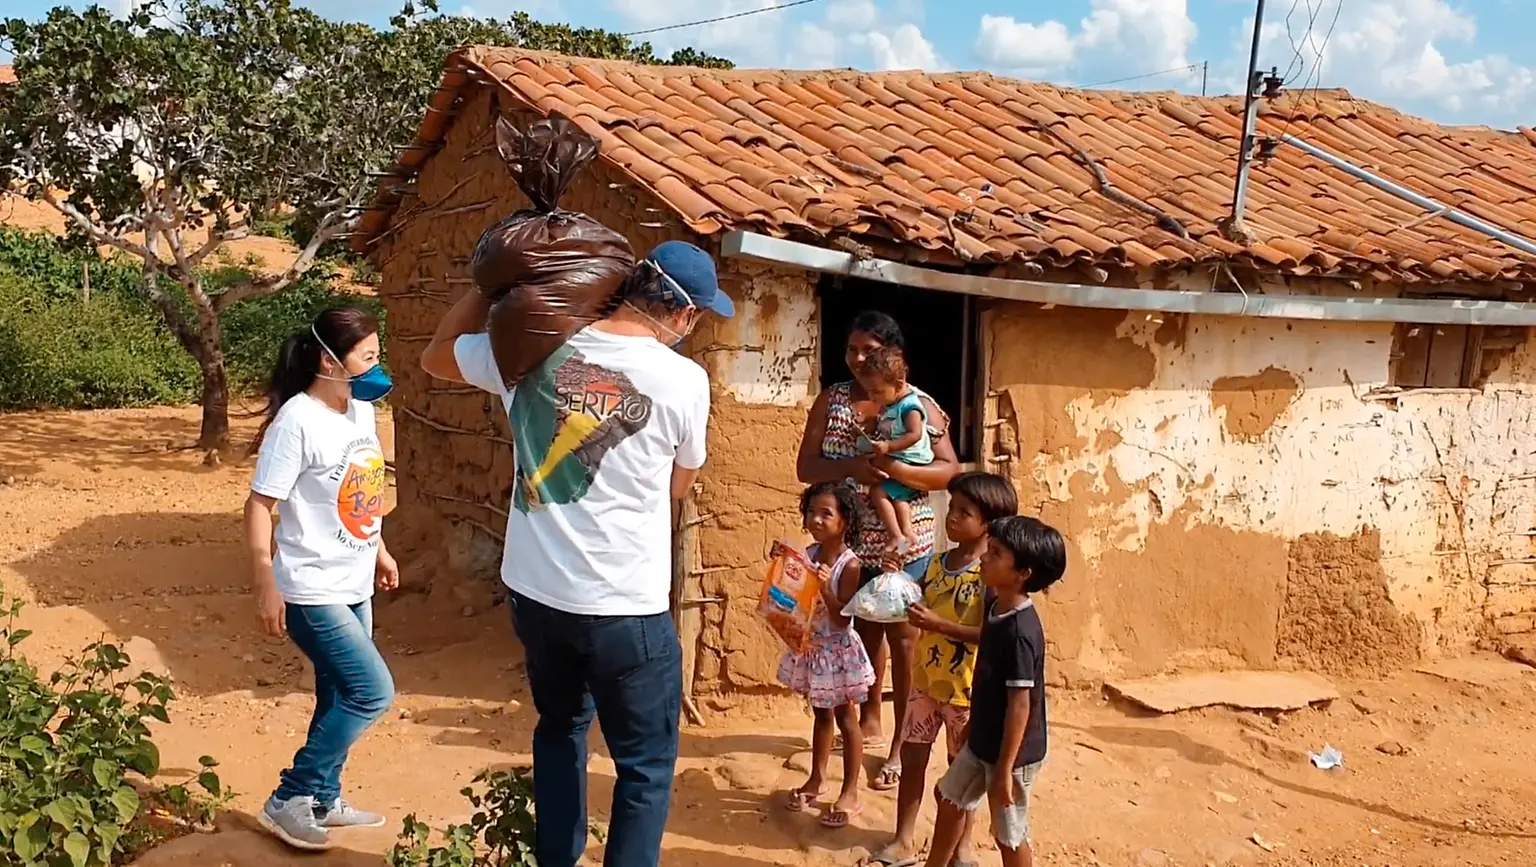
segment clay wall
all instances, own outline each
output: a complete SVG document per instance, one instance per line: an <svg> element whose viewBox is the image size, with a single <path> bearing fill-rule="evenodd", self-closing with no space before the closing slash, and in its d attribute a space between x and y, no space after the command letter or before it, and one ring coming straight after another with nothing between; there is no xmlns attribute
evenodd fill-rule
<svg viewBox="0 0 1536 867"><path fill-rule="evenodd" d="M1520 333L1510 348L1485 354L1491 373L1478 388L1398 390L1387 387L1395 349L1394 325L1133 313L1003 303L984 313L990 421L984 449L990 465L1013 476L1023 504L1063 530L1073 544L1070 574L1048 602L1057 671L1068 679L1206 667L1299 665L1322 670L1375 670L1532 631L1536 485L1536 361Z"/></svg>

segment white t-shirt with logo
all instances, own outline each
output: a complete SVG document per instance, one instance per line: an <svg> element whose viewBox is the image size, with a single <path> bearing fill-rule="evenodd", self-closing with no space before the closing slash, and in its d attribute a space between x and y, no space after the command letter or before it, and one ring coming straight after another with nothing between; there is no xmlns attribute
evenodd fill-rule
<svg viewBox="0 0 1536 867"><path fill-rule="evenodd" d="M286 602L301 605L352 605L372 598L383 510L385 464L375 425L375 410L371 403L350 399L346 412L339 412L305 393L300 393L282 405L263 438L251 487L255 493L278 500L273 565L277 588Z"/></svg>
<svg viewBox="0 0 1536 867"><path fill-rule="evenodd" d="M514 443L514 480L502 562L502 580L512 590L561 611L586 615L652 615L668 610L671 581L671 476L674 464L693 470L705 464L710 392L704 369L651 337L620 335L586 327L511 390L503 387L486 333L460 336L455 343L456 362L466 382L501 397Z"/></svg>

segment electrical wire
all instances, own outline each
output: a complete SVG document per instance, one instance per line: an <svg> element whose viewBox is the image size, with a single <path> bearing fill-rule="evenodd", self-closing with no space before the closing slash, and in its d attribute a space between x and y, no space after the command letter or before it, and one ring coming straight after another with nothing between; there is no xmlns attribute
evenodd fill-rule
<svg viewBox="0 0 1536 867"><path fill-rule="evenodd" d="M621 34L628 38L710 24L778 11L819 2L823 0L794 0L780 5L769 6L711 18L657 27Z"/></svg>
<svg viewBox="0 0 1536 867"><path fill-rule="evenodd" d="M1091 89L1105 86L1184 72L1192 72L1202 68L1204 62L1200 62L1184 66L1113 79L1080 86L1085 89Z"/></svg>
<svg viewBox="0 0 1536 867"><path fill-rule="evenodd" d="M1310 84L1312 100L1314 108L1321 110L1321 98L1320 94L1324 62L1324 54L1341 16L1344 0L1338 0L1333 17L1320 45L1313 41L1315 16L1322 11L1324 0L1319 0L1316 11L1312 7L1312 0L1307 0L1309 12L1313 12L1313 17L1302 40L1314 49L1314 59L1311 70L1303 78L1300 88L1286 88L1296 95L1296 102L1280 133L1279 140L1290 134L1292 127L1303 112ZM1296 52L1300 58L1300 50Z"/></svg>

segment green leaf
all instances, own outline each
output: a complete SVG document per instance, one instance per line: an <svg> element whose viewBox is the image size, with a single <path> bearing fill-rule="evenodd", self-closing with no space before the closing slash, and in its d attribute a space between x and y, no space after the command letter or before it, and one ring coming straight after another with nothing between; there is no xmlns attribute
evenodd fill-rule
<svg viewBox="0 0 1536 867"><path fill-rule="evenodd" d="M63 846L72 863L73 867L85 867L90 853L90 843L86 836L78 832L72 832L65 838Z"/></svg>
<svg viewBox="0 0 1536 867"><path fill-rule="evenodd" d="M96 827L95 831L100 841L101 848L107 853L114 851L122 834L122 829L115 825L103 824ZM107 862L111 861L110 853L103 856L103 860Z"/></svg>
<svg viewBox="0 0 1536 867"><path fill-rule="evenodd" d="M199 758L198 761L199 765L204 768L213 768L218 766L219 762L210 756L204 755Z"/></svg>
<svg viewBox="0 0 1536 867"><path fill-rule="evenodd" d="M211 771L204 771L198 775L197 779L199 784L210 794L216 798L221 795L221 782L219 776L215 773Z"/></svg>
<svg viewBox="0 0 1536 867"><path fill-rule="evenodd" d="M127 825L136 815L141 803L140 797L134 789L128 786L121 786L112 796L110 800L117 812L119 824Z"/></svg>
<svg viewBox="0 0 1536 867"><path fill-rule="evenodd" d="M7 641L9 646L14 647L33 634L31 630L23 629L17 629L7 634Z"/></svg>
<svg viewBox="0 0 1536 867"><path fill-rule="evenodd" d="M129 759L128 763L131 768L146 777L153 777L158 774L160 766L160 757L158 748L153 742L146 739L141 742Z"/></svg>
<svg viewBox="0 0 1536 867"><path fill-rule="evenodd" d="M97 758L92 761L92 775L97 784L103 789L111 789L119 780L119 767L116 763L104 758Z"/></svg>
<svg viewBox="0 0 1536 867"><path fill-rule="evenodd" d="M23 735L19 740L18 745L23 752L39 755L45 754L49 745L47 741L36 735Z"/></svg>
<svg viewBox="0 0 1536 867"><path fill-rule="evenodd" d="M74 827L78 815L76 807L73 803L65 799L59 799L51 802L43 808L42 813L64 829L68 829Z"/></svg>
<svg viewBox="0 0 1536 867"><path fill-rule="evenodd" d="M15 854L21 858L24 863L37 860L43 853L50 839L49 829L46 824L36 822L37 813L32 813L34 824L29 824L24 817L22 826L18 828L12 839Z"/></svg>

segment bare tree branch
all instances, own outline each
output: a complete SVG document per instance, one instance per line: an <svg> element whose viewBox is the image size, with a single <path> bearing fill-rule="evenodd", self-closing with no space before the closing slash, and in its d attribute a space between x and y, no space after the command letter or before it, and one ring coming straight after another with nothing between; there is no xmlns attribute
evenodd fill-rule
<svg viewBox="0 0 1536 867"><path fill-rule="evenodd" d="M214 310L221 313L230 307L247 299L266 296L281 291L299 280L313 265L320 249L329 241L343 234L353 231L360 219L355 216L342 219L338 213L334 212L325 217L307 245L286 269L276 274L257 277L246 283L232 287L214 298Z"/></svg>
<svg viewBox="0 0 1536 867"><path fill-rule="evenodd" d="M52 190L45 186L40 190L43 201L68 218L90 238L100 244L106 244L141 257L146 263L150 263L158 269L164 264L149 246L134 243L125 236L107 231L68 202L59 200Z"/></svg>

